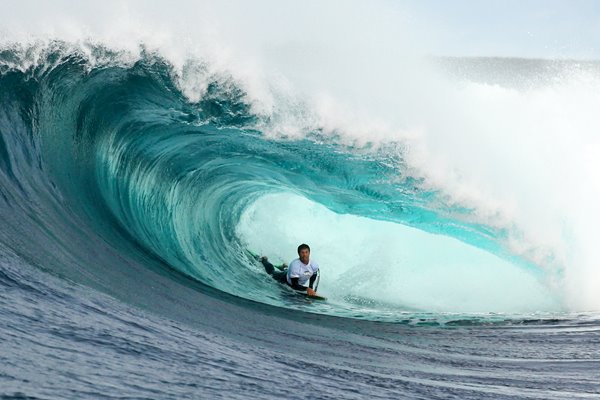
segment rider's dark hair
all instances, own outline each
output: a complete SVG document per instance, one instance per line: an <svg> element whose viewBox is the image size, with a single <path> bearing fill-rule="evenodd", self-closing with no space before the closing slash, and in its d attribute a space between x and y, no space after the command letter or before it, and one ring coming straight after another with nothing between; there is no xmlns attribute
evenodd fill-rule
<svg viewBox="0 0 600 400"><path fill-rule="evenodd" d="M302 243L304 244L299 245L297 249L298 254L300 254L300 251L304 249L307 249L310 253L310 247L306 244Z"/></svg>

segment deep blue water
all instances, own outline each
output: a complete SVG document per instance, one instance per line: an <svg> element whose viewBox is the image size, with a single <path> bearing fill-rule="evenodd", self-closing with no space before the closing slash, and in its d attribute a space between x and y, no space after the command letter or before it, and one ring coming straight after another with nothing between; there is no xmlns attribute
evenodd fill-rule
<svg viewBox="0 0 600 400"><path fill-rule="evenodd" d="M197 398L404 398L408 399L557 398L600 398L600 320L597 314L569 312L543 283L543 270L512 252L502 243L508 232L463 218L472 210L445 203L436 191L424 189L407 171L401 143L356 147L316 129L299 138L273 138L260 130L262 116L253 113L241 86L215 79L197 103L187 99L177 86L171 64L149 53L133 64L118 63L107 49L94 49L110 61L94 65L84 55L54 43L37 63L22 68L28 51L9 48L0 52L0 389L1 398L77 399L90 398L172 399ZM310 302L273 283L244 250L269 251L269 256L286 261L294 256L292 244L304 239L299 229L284 229L293 220L306 221L310 234L322 232L332 243L310 243L326 262L331 251L342 257L350 252L354 232L376 232L412 243L405 257L419 261L427 281L438 281L432 288L413 288L411 296L402 296L407 270L393 270L394 265L335 265L322 261L323 290L329 302ZM441 256L481 264L483 292L497 289L501 298L519 297L500 306L492 295L479 303L472 291L441 293L444 280L432 266ZM382 248L361 238L360 253ZM499 274L486 266L510 266ZM439 249L439 258L422 249Z"/></svg>

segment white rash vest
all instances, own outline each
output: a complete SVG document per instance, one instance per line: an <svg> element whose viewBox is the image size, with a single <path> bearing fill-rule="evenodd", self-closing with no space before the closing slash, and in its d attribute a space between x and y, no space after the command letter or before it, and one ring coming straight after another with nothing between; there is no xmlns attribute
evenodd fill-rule
<svg viewBox="0 0 600 400"><path fill-rule="evenodd" d="M299 258L297 258L290 262L289 267L288 265L287 280L288 284L292 284L291 278L299 278L297 283L303 286L308 287L309 281L312 275L318 271L319 267L317 263L313 260L309 259L309 263L307 264L302 263Z"/></svg>

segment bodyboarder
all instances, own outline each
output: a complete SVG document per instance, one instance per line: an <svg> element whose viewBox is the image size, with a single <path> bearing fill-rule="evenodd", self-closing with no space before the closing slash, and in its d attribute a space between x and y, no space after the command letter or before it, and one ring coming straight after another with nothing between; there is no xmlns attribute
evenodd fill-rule
<svg viewBox="0 0 600 400"><path fill-rule="evenodd" d="M310 296L318 296L313 287L318 275L319 266L315 261L310 259L310 247L306 244L301 244L297 249L299 257L290 262L289 266L284 265L276 267L268 261L267 257L263 256L260 260L264 267L266 272L270 275L277 281L288 285L295 290L305 292Z"/></svg>

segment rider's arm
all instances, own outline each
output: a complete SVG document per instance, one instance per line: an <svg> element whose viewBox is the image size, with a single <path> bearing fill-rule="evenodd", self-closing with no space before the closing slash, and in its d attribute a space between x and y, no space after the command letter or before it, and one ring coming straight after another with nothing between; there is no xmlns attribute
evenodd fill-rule
<svg viewBox="0 0 600 400"><path fill-rule="evenodd" d="M299 278L291 278L291 287L296 290L306 291L308 287L303 286L299 284ZM316 271L311 277L310 279L308 288L312 289L313 289L313 285L316 280L317 275Z"/></svg>
<svg viewBox="0 0 600 400"><path fill-rule="evenodd" d="M306 291L307 289L308 288L299 284L299 279L298 277L289 278L291 279L291 287L296 290Z"/></svg>
<svg viewBox="0 0 600 400"><path fill-rule="evenodd" d="M311 277L309 282L309 286L312 290L313 289L313 285L316 280L317 276L317 272L315 272Z"/></svg>

